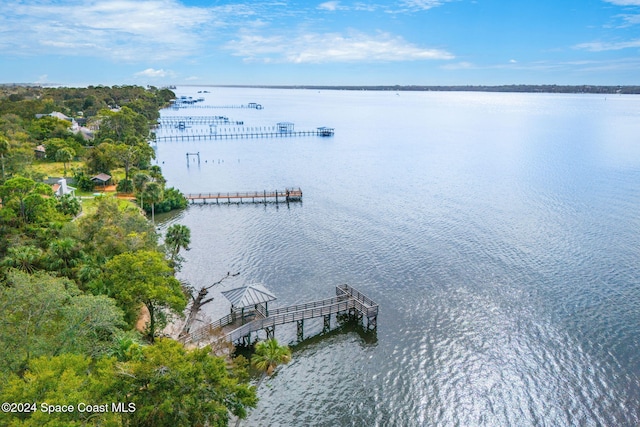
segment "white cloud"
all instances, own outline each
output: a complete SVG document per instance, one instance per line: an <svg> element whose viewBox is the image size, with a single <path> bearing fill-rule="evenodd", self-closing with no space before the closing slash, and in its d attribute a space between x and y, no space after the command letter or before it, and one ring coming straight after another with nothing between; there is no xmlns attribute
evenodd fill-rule
<svg viewBox="0 0 640 427"><path fill-rule="evenodd" d="M166 71L163 69L159 69L157 70L153 68L148 68L144 70L136 73L135 72L135 76L141 77L160 78L165 77L172 76L175 74L171 71Z"/></svg>
<svg viewBox="0 0 640 427"><path fill-rule="evenodd" d="M478 67L472 63L462 61L464 62L460 62L452 64L448 64L444 65L440 68L450 70L462 70L477 69Z"/></svg>
<svg viewBox="0 0 640 427"><path fill-rule="evenodd" d="M69 55L90 55L128 61L176 58L191 54L199 47L201 36L213 19L213 9L187 7L175 0L97 0L90 2L73 0L63 3L31 0L27 1L13 1L4 7L1 22L4 31L0 35L0 45L3 50L31 54L63 53Z"/></svg>
<svg viewBox="0 0 640 427"><path fill-rule="evenodd" d="M626 6L640 6L640 0L604 0L604 1L615 5Z"/></svg>
<svg viewBox="0 0 640 427"><path fill-rule="evenodd" d="M594 52L606 51L619 50L631 48L640 48L640 39L636 40L633 40L621 42L591 42L579 44L573 48L586 50Z"/></svg>
<svg viewBox="0 0 640 427"><path fill-rule="evenodd" d="M329 1L321 4L317 7L318 9L323 10L331 11L335 11L341 8L340 3L339 1Z"/></svg>
<svg viewBox="0 0 640 427"><path fill-rule="evenodd" d="M382 6L370 3L364 3L360 2L352 4L348 6L343 4L339 1L328 1L318 5L317 9L321 10L332 11L362 11L373 12L383 7Z"/></svg>
<svg viewBox="0 0 640 427"><path fill-rule="evenodd" d="M401 2L401 5L410 10L428 10L440 6L445 3L452 1L453 0L405 0Z"/></svg>
<svg viewBox="0 0 640 427"><path fill-rule="evenodd" d="M272 36L266 37L258 35L245 34L225 46L232 51L234 55L242 57L247 61L272 62L308 63L355 62L379 62L429 60L449 60L455 58L452 54L443 50L422 48L408 42L401 37L382 32L372 35L353 31L346 35L335 33L329 33L323 34L311 33L291 38L280 36Z"/></svg>

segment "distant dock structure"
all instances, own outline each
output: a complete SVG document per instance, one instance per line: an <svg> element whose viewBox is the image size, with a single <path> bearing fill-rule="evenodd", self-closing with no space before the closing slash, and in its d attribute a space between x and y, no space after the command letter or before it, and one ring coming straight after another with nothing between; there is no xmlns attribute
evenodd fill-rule
<svg viewBox="0 0 640 427"><path fill-rule="evenodd" d="M209 203L224 204L239 203L237 204L248 203L280 203L301 202L303 194L301 188L288 188L284 190L245 192L229 192L186 194L185 197L190 203L200 203L205 204ZM187 153L187 156L194 155L191 153Z"/></svg>
<svg viewBox="0 0 640 427"><path fill-rule="evenodd" d="M212 105L200 104L196 104L199 102L205 100L202 98L196 99L198 100L188 99L185 101L180 100L176 100L172 102L169 108L174 110L184 108L195 109L193 108L202 109L250 109L261 110L264 108L262 104L252 102L245 104Z"/></svg>
<svg viewBox="0 0 640 427"><path fill-rule="evenodd" d="M163 131L161 135L155 135L155 142L172 141L187 141L210 140L235 139L276 138L309 136L332 137L335 133L335 128L323 126L312 130L295 130L295 123L287 122L280 122L273 126L243 126L234 126L230 123L223 123L219 124L209 123L209 131L207 134L206 129L199 132L186 133L186 127L187 121L175 121L176 125L167 132ZM170 121L167 123L174 123L174 121Z"/></svg>
<svg viewBox="0 0 640 427"><path fill-rule="evenodd" d="M244 121L234 121L225 116L166 116L159 118L156 124L157 128L174 128L185 129L186 126L203 125L225 125L234 126L232 125L240 126L244 125Z"/></svg>

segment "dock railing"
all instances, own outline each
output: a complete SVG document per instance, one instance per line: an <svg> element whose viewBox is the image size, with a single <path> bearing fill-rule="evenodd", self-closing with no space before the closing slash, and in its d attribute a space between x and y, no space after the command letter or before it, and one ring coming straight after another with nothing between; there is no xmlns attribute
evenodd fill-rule
<svg viewBox="0 0 640 427"><path fill-rule="evenodd" d="M190 341L196 342L210 335L212 330L224 327L231 324L244 314L244 318L254 318L219 338L234 342L244 339L252 333L261 330L272 330L277 325L295 322L301 322L307 319L329 316L333 314L344 313L358 313L367 318L367 329L375 329L377 324L378 304L352 287L345 284L336 287L336 297L272 309L267 312L266 307L259 305L255 308L245 308L242 312L238 310L216 321L202 327L182 339L186 342Z"/></svg>

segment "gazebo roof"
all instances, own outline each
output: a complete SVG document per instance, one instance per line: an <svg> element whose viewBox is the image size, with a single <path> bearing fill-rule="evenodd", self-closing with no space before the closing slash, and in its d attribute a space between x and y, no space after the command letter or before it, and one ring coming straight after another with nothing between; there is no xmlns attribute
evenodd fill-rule
<svg viewBox="0 0 640 427"><path fill-rule="evenodd" d="M237 288L222 292L222 294L231 304L235 308L249 307L254 305L271 301L276 299L275 295L262 284L251 284L246 286Z"/></svg>
<svg viewBox="0 0 640 427"><path fill-rule="evenodd" d="M111 177L110 175L103 173L101 173L91 178L92 181L99 180L97 181L105 182L112 178Z"/></svg>

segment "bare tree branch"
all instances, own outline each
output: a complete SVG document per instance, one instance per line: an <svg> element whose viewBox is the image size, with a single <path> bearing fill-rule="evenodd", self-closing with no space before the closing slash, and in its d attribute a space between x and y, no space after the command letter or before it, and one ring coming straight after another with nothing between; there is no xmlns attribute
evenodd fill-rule
<svg viewBox="0 0 640 427"><path fill-rule="evenodd" d="M194 299L192 293L193 302L191 306L182 330L178 337L182 337L188 334L192 325L196 320L203 306L214 300L214 298L204 299L208 296L208 291L215 286L220 284L226 279L238 276L240 273L231 274L229 271L226 276L223 277L219 280L207 286L203 286L198 292L196 297Z"/></svg>

